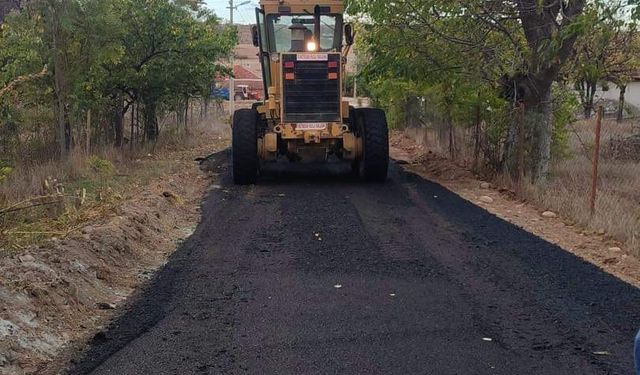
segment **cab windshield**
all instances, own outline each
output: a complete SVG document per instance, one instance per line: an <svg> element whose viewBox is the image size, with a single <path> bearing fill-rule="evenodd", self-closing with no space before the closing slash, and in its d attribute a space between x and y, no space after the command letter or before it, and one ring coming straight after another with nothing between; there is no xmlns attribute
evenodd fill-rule
<svg viewBox="0 0 640 375"><path fill-rule="evenodd" d="M314 23L314 16L311 14L289 14L287 15L269 15L267 21L270 37L270 52L303 52L308 51L307 47L309 42L313 41ZM318 50L323 52L334 51L339 51L342 44L342 15L320 15L320 45ZM300 48L296 43L296 35L304 35L304 43L300 44L305 47Z"/></svg>

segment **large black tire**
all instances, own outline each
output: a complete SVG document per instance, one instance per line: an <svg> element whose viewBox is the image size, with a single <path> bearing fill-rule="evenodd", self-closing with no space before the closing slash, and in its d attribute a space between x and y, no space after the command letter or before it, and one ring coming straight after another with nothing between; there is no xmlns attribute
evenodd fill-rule
<svg viewBox="0 0 640 375"><path fill-rule="evenodd" d="M361 137L361 130L358 125L358 121L356 109L352 106L349 106L349 118L347 122L350 128L355 134L356 136ZM353 176L358 177L360 174L360 160L356 159L351 162L351 171Z"/></svg>
<svg viewBox="0 0 640 375"><path fill-rule="evenodd" d="M258 112L251 109L239 109L234 113L232 131L232 166L234 183L240 185L246 185L255 184L257 180L259 165L259 161L257 145L257 132Z"/></svg>
<svg viewBox="0 0 640 375"><path fill-rule="evenodd" d="M387 179L389 160L389 137L388 126L385 113L381 109L367 108L359 108L355 110L355 114L359 136L363 138L363 152L362 159L358 162L359 172L360 176L365 180L371 182L382 182Z"/></svg>

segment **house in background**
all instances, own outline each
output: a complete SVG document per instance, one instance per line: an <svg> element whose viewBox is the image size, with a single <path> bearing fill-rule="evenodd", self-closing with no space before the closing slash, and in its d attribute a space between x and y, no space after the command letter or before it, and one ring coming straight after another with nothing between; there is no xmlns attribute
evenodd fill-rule
<svg viewBox="0 0 640 375"><path fill-rule="evenodd" d="M251 25L236 25L239 32L239 43L234 51L235 59L234 64L235 86L235 94L246 88L255 100L261 100L265 97L261 71L261 66L258 57L259 49L253 46L251 30ZM228 78L218 82L221 86L228 87L229 82Z"/></svg>
<svg viewBox="0 0 640 375"><path fill-rule="evenodd" d="M625 95L625 104L632 106L636 110L640 110L640 71L632 76L632 81L627 84ZM600 84L597 89L595 101L602 99L614 101L618 101L620 98L620 89L613 83L609 83L605 90Z"/></svg>
<svg viewBox="0 0 640 375"><path fill-rule="evenodd" d="M264 89L263 82L261 76L253 72L241 65L236 64L234 67L235 82L236 88L236 93L235 98L241 100L238 96L241 89L245 88L247 89L252 100L264 100Z"/></svg>

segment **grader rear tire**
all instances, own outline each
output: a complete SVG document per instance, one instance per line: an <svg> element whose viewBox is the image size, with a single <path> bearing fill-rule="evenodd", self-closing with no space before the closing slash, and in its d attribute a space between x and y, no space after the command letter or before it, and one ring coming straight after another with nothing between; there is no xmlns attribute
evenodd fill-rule
<svg viewBox="0 0 640 375"><path fill-rule="evenodd" d="M363 154L362 159L358 163L360 175L365 181L374 182L383 182L387 179L389 159L389 142L388 127L385 112L379 109L369 108L357 108L355 112L360 137L363 137Z"/></svg>
<svg viewBox="0 0 640 375"><path fill-rule="evenodd" d="M241 109L234 112L232 132L232 170L234 183L238 185L246 185L255 184L257 181L259 162L257 140L257 132L258 112L251 109Z"/></svg>

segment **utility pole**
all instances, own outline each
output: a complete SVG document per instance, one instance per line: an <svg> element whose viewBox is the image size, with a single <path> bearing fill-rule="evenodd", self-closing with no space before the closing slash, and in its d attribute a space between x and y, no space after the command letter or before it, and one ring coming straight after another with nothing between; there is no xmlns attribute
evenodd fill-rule
<svg viewBox="0 0 640 375"><path fill-rule="evenodd" d="M232 75L229 80L229 112L231 117L233 117L235 110L235 79ZM230 24L232 28L234 24L234 0L229 0L230 16ZM231 57L231 69L233 75L235 68L234 70L235 60L235 49L233 49Z"/></svg>

